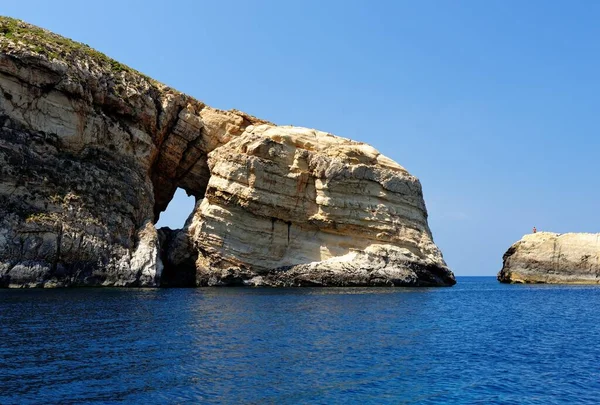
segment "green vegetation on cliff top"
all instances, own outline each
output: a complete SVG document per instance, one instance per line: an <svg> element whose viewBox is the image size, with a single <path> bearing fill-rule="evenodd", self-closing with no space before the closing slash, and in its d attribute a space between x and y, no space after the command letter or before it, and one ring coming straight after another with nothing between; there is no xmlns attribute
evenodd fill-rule
<svg viewBox="0 0 600 405"><path fill-rule="evenodd" d="M139 75L152 82L156 81L90 47L89 45L77 42L53 33L44 29L10 17L0 16L0 51L8 51L13 47L10 45L21 43L27 47L31 51L44 56L50 60L56 59L67 62L84 58L91 58L100 66L108 68L113 73L117 74L123 72ZM10 41L1 41L2 37Z"/></svg>
<svg viewBox="0 0 600 405"><path fill-rule="evenodd" d="M4 16L0 16L0 53L11 54L30 54L37 55L49 61L57 60L64 62L69 66L81 66L83 70L90 71L92 66L105 75L109 75L117 85L111 88L120 95L123 87L118 84L126 81L139 84L140 81L145 81L153 91L167 92L180 94L191 100L204 106L204 103L161 83L142 73L111 58L87 45L64 37L47 30L14 18ZM268 121L261 120L237 110L229 110L257 122L267 123Z"/></svg>

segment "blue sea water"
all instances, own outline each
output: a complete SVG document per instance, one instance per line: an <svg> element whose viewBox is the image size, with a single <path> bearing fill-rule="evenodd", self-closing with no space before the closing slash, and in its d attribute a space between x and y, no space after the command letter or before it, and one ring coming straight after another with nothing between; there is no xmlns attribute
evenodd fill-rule
<svg viewBox="0 0 600 405"><path fill-rule="evenodd" d="M504 285L489 277L462 277L453 288L407 289L403 288L195 289L131 289L0 290L0 404L55 403L330 403L492 403L513 404L596 403L600 401L600 287L583 286L531 285Z"/></svg>

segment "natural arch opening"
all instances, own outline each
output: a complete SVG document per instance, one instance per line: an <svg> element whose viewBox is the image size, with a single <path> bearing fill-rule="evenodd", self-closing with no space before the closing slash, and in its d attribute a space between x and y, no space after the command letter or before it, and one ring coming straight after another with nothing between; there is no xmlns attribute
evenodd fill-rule
<svg viewBox="0 0 600 405"><path fill-rule="evenodd" d="M178 188L170 202L168 204L166 210L159 214L159 219L155 226L158 229L165 227L167 227L173 230L182 229L186 221L193 211L194 209L196 200L194 196L188 196L186 192L182 188Z"/></svg>
<svg viewBox="0 0 600 405"><path fill-rule="evenodd" d="M196 269L195 264L197 256L193 249L186 225L186 221L192 216L198 201L194 196L189 196L183 189L178 188L165 211L161 213L156 225L159 235L161 251L160 255L164 267L162 272L160 285L164 287L196 287Z"/></svg>

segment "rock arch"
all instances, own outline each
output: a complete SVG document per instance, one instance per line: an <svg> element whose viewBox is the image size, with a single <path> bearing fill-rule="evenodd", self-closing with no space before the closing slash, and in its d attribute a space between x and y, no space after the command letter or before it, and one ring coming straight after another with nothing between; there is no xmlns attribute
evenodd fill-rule
<svg viewBox="0 0 600 405"><path fill-rule="evenodd" d="M0 17L0 247L0 286L51 286L84 285L153 286L160 285L163 265L195 270L196 285L248 284L253 285L450 285L455 282L431 236L419 181L404 169L369 146L318 131L293 127L279 127L237 110L221 111L161 84L85 46L17 20ZM196 211L181 234L159 234L154 225L179 186L197 199Z"/></svg>

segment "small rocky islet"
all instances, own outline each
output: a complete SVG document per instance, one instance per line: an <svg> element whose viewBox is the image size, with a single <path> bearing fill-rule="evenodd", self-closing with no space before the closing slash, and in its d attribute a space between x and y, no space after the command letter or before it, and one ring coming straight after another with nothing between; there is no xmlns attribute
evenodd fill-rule
<svg viewBox="0 0 600 405"><path fill-rule="evenodd" d="M509 283L540 283L563 284L600 284L600 234L584 233L571 233L561 234L550 232L539 232L525 235L522 239L511 246L503 257L503 266L497 277L500 282Z"/></svg>
<svg viewBox="0 0 600 405"><path fill-rule="evenodd" d="M420 181L405 169L370 146L313 129L277 125L236 110L220 111L158 82L84 45L18 20L4 17L0 19L0 287L122 286L129 287L245 285L256 286L450 286L456 282L431 236ZM195 198L197 204L182 230L156 229L155 224L179 187Z"/></svg>

